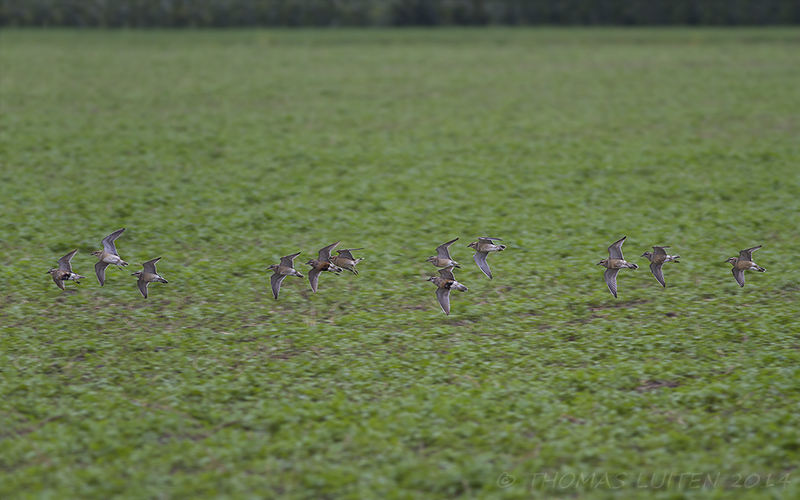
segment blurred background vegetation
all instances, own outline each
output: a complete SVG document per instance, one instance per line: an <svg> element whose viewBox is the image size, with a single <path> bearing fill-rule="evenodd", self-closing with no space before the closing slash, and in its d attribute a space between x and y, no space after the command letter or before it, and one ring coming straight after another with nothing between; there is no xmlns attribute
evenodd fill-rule
<svg viewBox="0 0 800 500"><path fill-rule="evenodd" d="M289 27L316 26L436 26L459 25L659 25L779 25L800 24L800 0L0 0L0 26L37 27L51 26L127 28L174 27L231 27L276 26Z"/></svg>

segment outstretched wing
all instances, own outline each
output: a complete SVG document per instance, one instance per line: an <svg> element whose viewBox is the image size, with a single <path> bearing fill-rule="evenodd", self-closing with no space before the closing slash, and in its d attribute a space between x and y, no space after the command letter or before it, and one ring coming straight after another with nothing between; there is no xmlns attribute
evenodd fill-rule
<svg viewBox="0 0 800 500"><path fill-rule="evenodd" d="M72 273L71 260L79 249L75 249L58 260L59 270Z"/></svg>
<svg viewBox="0 0 800 500"><path fill-rule="evenodd" d="M451 260L449 252L449 247L460 238L456 238L439 246L436 249L438 257L441 258Z"/></svg>
<svg viewBox="0 0 800 500"><path fill-rule="evenodd" d="M659 262L659 263L650 263L650 269L654 276L660 284L664 287L666 286L663 276L662 267L663 263Z"/></svg>
<svg viewBox="0 0 800 500"><path fill-rule="evenodd" d="M299 252L294 254L282 257L280 261L282 266L293 268L293 263L294 259L302 252Z"/></svg>
<svg viewBox="0 0 800 500"><path fill-rule="evenodd" d="M610 258L615 259L624 260L621 249L624 242L627 237L624 237L612 244L608 249Z"/></svg>
<svg viewBox="0 0 800 500"><path fill-rule="evenodd" d="M102 243L105 251L112 254L117 255L117 251L115 247L114 241L124 232L125 227L114 232L103 238Z"/></svg>
<svg viewBox="0 0 800 500"><path fill-rule="evenodd" d="M60 289L65 290L65 287L62 280L58 277L58 273L54 272L52 274L52 278L54 282Z"/></svg>
<svg viewBox="0 0 800 500"><path fill-rule="evenodd" d="M480 241L492 243L494 241L501 241L503 240L499 238L489 237L479 237L478 240Z"/></svg>
<svg viewBox="0 0 800 500"><path fill-rule="evenodd" d="M106 268L109 264L102 261L98 261L95 266L96 275L101 286L103 286L105 281L105 274Z"/></svg>
<svg viewBox="0 0 800 500"><path fill-rule="evenodd" d="M439 273L442 278L455 281L455 278L452 272L453 268L453 266L449 266L445 268L439 269Z"/></svg>
<svg viewBox="0 0 800 500"><path fill-rule="evenodd" d="M744 287L745 284L745 280L744 271L736 268L735 266L732 270L732 273L735 279L740 286L740 287Z"/></svg>
<svg viewBox="0 0 800 500"><path fill-rule="evenodd" d="M156 274L157 274L156 268L156 264L161 258L160 256L159 258L153 259L142 264L145 273Z"/></svg>
<svg viewBox="0 0 800 500"><path fill-rule="evenodd" d="M481 252L479 251L474 254L474 260L477 265L484 273L487 276L491 279L492 277L491 271L486 261L486 258L488 254L487 252Z"/></svg>
<svg viewBox="0 0 800 500"><path fill-rule="evenodd" d="M347 249L337 250L338 255L347 259L354 260L355 260L351 252L359 250L363 250L363 248L356 248L354 249Z"/></svg>
<svg viewBox="0 0 800 500"><path fill-rule="evenodd" d="M617 275L619 271L618 269L607 269L604 274L605 280L608 287L610 291L616 299L617 295Z"/></svg>
<svg viewBox="0 0 800 500"><path fill-rule="evenodd" d="M741 250L739 256L739 260L752 261L752 252L753 252L763 247L760 245L758 246L743 250ZM743 284L743 279L742 282Z"/></svg>
<svg viewBox="0 0 800 500"><path fill-rule="evenodd" d="M148 297L148 285L149 283L140 279L137 282L138 287L142 295L145 299Z"/></svg>
<svg viewBox="0 0 800 500"><path fill-rule="evenodd" d="M450 312L450 289L444 288L437 288L436 293L437 298L443 311L448 316Z"/></svg>
<svg viewBox="0 0 800 500"><path fill-rule="evenodd" d="M276 272L271 277L271 286L274 297L277 300L281 285L282 282L286 276L285 275L281 275Z"/></svg>
<svg viewBox="0 0 800 500"><path fill-rule="evenodd" d="M331 251L341 242L339 240L335 243L327 246L319 250L319 261L329 261L331 255Z"/></svg>
<svg viewBox="0 0 800 500"><path fill-rule="evenodd" d="M651 247L654 249L653 255L656 256L662 256L666 257L667 255L666 251L663 249L668 248L670 248L667 246L655 246Z"/></svg>
<svg viewBox="0 0 800 500"><path fill-rule="evenodd" d="M316 293L318 285L319 276L321 273L321 271L313 267L308 274L312 292Z"/></svg>

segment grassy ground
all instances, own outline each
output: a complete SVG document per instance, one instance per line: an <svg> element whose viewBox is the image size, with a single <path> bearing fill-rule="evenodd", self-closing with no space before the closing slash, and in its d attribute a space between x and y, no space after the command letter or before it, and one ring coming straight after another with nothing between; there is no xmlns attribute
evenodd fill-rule
<svg viewBox="0 0 800 500"><path fill-rule="evenodd" d="M493 498L584 497L797 498L800 494L800 262L800 150L799 31L788 30L592 30L127 32L5 31L0 35L0 359L0 498ZM278 302L271 297L267 266L299 250L298 268L321 247L339 239L342 247L364 247L359 275L323 276L314 295L305 279L287 278ZM428 277L435 269L425 261L438 244L456 237L452 255L463 264L456 276L470 291L453 293L451 316L441 313ZM626 257L642 268L620 272L618 300L608 294L598 263L612 242L627 234ZM91 253L104 235L126 226L116 246L130 268L109 268L105 287L97 286ZM509 249L488 259L495 277L490 281L474 265L467 244L482 235L501 237ZM75 247L74 268L90 278L62 294L44 272ZM738 288L724 259L761 243L754 259L769 271L749 274L746 288ZM654 245L669 245L683 262L664 266L667 288L660 287L639 255ZM145 301L130 275L141 262L160 256L159 271L171 284L153 284Z"/></svg>

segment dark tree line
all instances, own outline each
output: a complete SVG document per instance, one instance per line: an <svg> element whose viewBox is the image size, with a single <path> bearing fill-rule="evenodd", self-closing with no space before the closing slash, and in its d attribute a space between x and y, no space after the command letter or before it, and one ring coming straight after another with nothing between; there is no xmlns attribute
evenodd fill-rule
<svg viewBox="0 0 800 500"><path fill-rule="evenodd" d="M698 25L783 25L800 24L800 0L0 0L0 26L130 27L135 28L161 27L346 26L434 26L457 25Z"/></svg>

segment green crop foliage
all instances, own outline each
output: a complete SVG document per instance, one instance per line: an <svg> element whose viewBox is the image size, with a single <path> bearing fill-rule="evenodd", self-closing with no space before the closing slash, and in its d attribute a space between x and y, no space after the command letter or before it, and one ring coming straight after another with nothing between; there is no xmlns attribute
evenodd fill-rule
<svg viewBox="0 0 800 500"><path fill-rule="evenodd" d="M118 32L4 30L0 41L0 499L292 498L797 498L800 494L800 227L799 30L456 29L452 30L357 30ZM278 301L271 296L267 266L298 250L297 269L320 248L341 239L341 248L364 248L358 274L323 275L315 295L305 279L286 278ZM457 277L470 291L452 293L452 315L443 315L427 278L436 270L425 260L440 243L456 237ZM597 263L622 235L626 259L642 266L619 274L619 300L610 296ZM123 226L117 247L130 268L109 267L104 288L92 272L101 237ZM74 269L89 278L62 293L44 272L75 247ZM489 256L492 281L474 265L468 244L479 236L501 237L508 250ZM664 265L666 289L657 284L640 255L654 245L669 245L682 263ZM754 257L767 273L748 272L746 287L737 286L724 259L761 243ZM130 273L155 256L168 285L155 283L144 301ZM705 476L664 481L669 474L708 474L719 479L711 485Z"/></svg>

